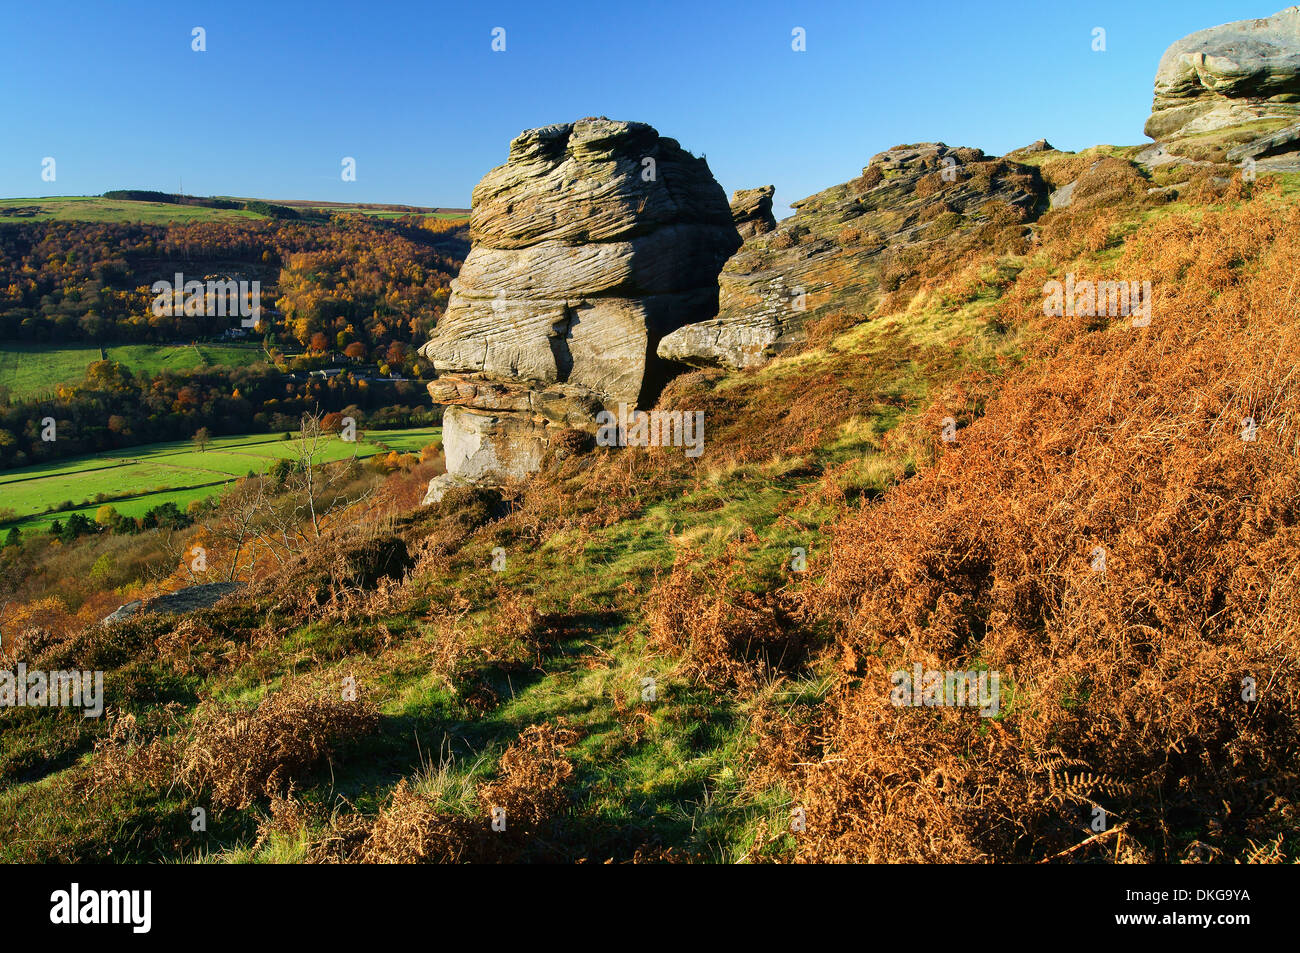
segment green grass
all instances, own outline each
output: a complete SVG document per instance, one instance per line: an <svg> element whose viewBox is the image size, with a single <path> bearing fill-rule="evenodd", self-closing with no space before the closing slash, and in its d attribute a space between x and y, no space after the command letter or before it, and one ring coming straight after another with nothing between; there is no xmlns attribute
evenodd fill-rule
<svg viewBox="0 0 1300 953"><path fill-rule="evenodd" d="M105 198L97 196L54 196L39 198L20 198L0 199L0 224L40 221L131 222L149 224L181 224L193 222L265 220L267 216L241 209L222 209L166 203ZM342 205L320 206L295 201L290 207L302 210L326 213L358 213L381 219L394 219L410 214L439 219L454 219L466 217L464 212L439 211L433 212L406 212L367 205ZM35 214L13 214L17 210L36 209ZM246 198L233 201L251 201Z"/></svg>
<svg viewBox="0 0 1300 953"><path fill-rule="evenodd" d="M295 455L294 442L285 440L278 433L215 438L202 454L188 441L154 444L0 472L0 496L4 507L13 509L23 532L44 527L56 519L65 519L74 511L93 517L101 503L94 500L99 493L115 498L111 504L122 514L136 517L165 502L175 502L182 510L190 501L220 494L229 482L250 472L264 473L274 461ZM365 432L356 444L331 438L319 459L325 463L356 456L362 458L391 450L414 452L440 437L440 427L405 430ZM74 508L49 513L44 512L70 500Z"/></svg>
<svg viewBox="0 0 1300 953"><path fill-rule="evenodd" d="M125 364L134 371L147 371L151 373L186 370L204 366L242 367L264 362L265 353L258 347L211 344L199 344L179 347L170 346L138 345L110 346L106 348L108 359Z"/></svg>
<svg viewBox="0 0 1300 953"><path fill-rule="evenodd" d="M13 401L50 395L56 386L81 381L88 365L101 359L101 348L91 345L59 346L0 344L0 388L7 388ZM262 362L266 359L260 348L210 344L179 346L136 344L106 346L107 359L119 362L137 372L182 371L204 366L242 367Z"/></svg>
<svg viewBox="0 0 1300 953"><path fill-rule="evenodd" d="M1264 173L1277 179L1279 186L1279 198L1288 201L1295 201L1300 195L1300 172L1275 172L1269 171Z"/></svg>
<svg viewBox="0 0 1300 953"><path fill-rule="evenodd" d="M82 380L87 365L100 358L99 348L88 346L60 347L51 348L39 346L15 345L7 344L0 348L0 387L7 388L11 398L16 401L50 394L56 385Z"/></svg>
<svg viewBox="0 0 1300 953"><path fill-rule="evenodd" d="M266 218L250 211L219 209L163 203L110 199L94 196L55 196L57 197L0 199L0 224L42 221L131 222L149 224L163 224L214 221L259 220ZM6 214L10 210L36 207L40 210L33 216Z"/></svg>

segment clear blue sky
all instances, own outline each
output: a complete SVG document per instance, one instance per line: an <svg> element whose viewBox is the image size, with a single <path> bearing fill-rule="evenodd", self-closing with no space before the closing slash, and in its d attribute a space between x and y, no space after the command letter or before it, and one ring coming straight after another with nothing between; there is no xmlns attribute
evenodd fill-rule
<svg viewBox="0 0 1300 953"><path fill-rule="evenodd" d="M0 28L0 197L94 193L119 187L202 194L464 206L481 174L504 161L509 140L525 128L592 115L647 121L707 160L726 190L775 183L778 206L855 176L874 153L901 142L939 140L999 154L1043 136L1062 149L1141 141L1157 61L1168 44L1192 31L1232 20L1270 15L1286 6L1285 0L1100 0L1096 2L956 0L828 2L593 0L546 3L225 0L209 3L86 0L3 1ZM357 159L357 182L340 181L342 157ZM207 52L191 51L191 28L206 29ZM56 158L57 182L41 181L41 160ZM791 30L805 28L807 52L791 51ZM1107 52L1092 52L1092 29L1106 29ZM506 52L491 51L492 29L506 29Z"/></svg>

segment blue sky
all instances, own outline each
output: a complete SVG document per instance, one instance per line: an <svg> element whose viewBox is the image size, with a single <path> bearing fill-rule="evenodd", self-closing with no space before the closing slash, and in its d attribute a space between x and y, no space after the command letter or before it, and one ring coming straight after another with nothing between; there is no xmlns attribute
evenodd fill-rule
<svg viewBox="0 0 1300 953"><path fill-rule="evenodd" d="M823 2L570 0L566 2L247 2L3 1L0 29L0 197L96 193L120 187L258 197L465 206L478 178L505 159L509 140L525 128L592 115L649 122L696 154L704 154L726 190L775 183L779 206L856 175L873 154L898 143L935 140L1001 153L1044 136L1060 149L1141 141L1157 61L1168 44L1196 29L1279 11L1285 0L1176 0L1172 2L997 2L966 0ZM340 180L344 156L356 158L356 182ZM191 51L191 30L205 28L207 52ZM56 158L57 181L41 181L41 161ZM505 28L506 52L492 52L492 29ZM1106 52L1092 51L1093 28L1106 29ZM793 28L806 30L806 52L791 50Z"/></svg>

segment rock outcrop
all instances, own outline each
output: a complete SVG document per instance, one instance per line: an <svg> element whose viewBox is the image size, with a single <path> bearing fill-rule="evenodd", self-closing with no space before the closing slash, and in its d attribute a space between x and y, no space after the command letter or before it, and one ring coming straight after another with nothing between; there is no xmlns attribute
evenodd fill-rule
<svg viewBox="0 0 1300 953"><path fill-rule="evenodd" d="M1017 149L1007 154L1008 158L1024 155L1033 155L1039 153L1056 151L1054 147L1043 137L1025 146Z"/></svg>
<svg viewBox="0 0 1300 953"><path fill-rule="evenodd" d="M697 365L737 369L761 364L803 338L806 324L836 312L860 319L872 312L883 294L907 287L921 259L920 246L971 241L996 241L1023 234L1023 225L1046 207L1047 190L1035 167L988 157L976 149L953 149L939 142L897 147L872 158L861 177L793 203L796 213L770 230L752 235L719 275L720 301L718 317L678 329L661 341L658 354L666 359Z"/></svg>
<svg viewBox="0 0 1300 953"><path fill-rule="evenodd" d="M696 158L646 124L600 118L528 130L512 141L507 162L488 173L473 191L470 233L472 248L453 286L446 311L422 352L439 375L428 387L435 402L445 405L443 438L448 474L435 479L426 502L437 500L448 486L469 481L491 483L521 478L539 468L551 435L565 429L594 430L601 409L652 404L672 370L656 355L660 338L684 324L700 321L717 313L717 272L742 243L723 192L702 158Z"/></svg>
<svg viewBox="0 0 1300 953"><path fill-rule="evenodd" d="M1279 127L1300 121L1300 7L1291 7L1267 18L1234 22L1196 32L1171 45L1160 61L1155 80L1153 110L1144 131L1175 154L1189 153L1176 147L1180 141L1200 139L1235 128L1241 133L1234 137L1238 145L1275 133Z"/></svg>
<svg viewBox="0 0 1300 953"><path fill-rule="evenodd" d="M1226 151L1226 160L1231 163L1239 163L1247 159L1264 160L1276 157L1293 156L1300 152L1300 123L1296 123L1230 148Z"/></svg>
<svg viewBox="0 0 1300 953"><path fill-rule="evenodd" d="M774 190L773 184L757 188L733 192L731 204L732 219L742 239L747 240L757 235L766 233L775 229L776 223L772 213Z"/></svg>
<svg viewBox="0 0 1300 953"><path fill-rule="evenodd" d="M102 620L107 625L138 614L161 613L183 613L211 607L221 599L244 586L239 582L218 582L187 587L158 596L146 602L139 600L123 605Z"/></svg>

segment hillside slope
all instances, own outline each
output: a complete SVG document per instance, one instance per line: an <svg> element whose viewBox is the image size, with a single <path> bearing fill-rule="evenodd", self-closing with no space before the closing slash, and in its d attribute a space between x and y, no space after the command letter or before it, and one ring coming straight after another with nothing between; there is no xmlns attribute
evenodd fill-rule
<svg viewBox="0 0 1300 953"><path fill-rule="evenodd" d="M358 517L240 595L185 618L150 615L54 642L35 630L5 641L6 658L44 669L104 668L108 719L30 708L3 712L0 820L6 859L410 861L419 860L1274 860L1295 858L1297 706L1295 301L1299 219L1285 180L1244 183L1221 168L1152 171L1110 152L1034 157L1048 183L1091 175L1070 204L1021 227L1022 243L970 242L958 260L921 261L859 321L810 321L805 341L759 369L693 371L670 383L658 406L706 412L706 450L553 448L534 479L498 490L463 488L393 524ZM966 708L891 705L891 671L997 670L1003 694L994 718ZM1044 317L1045 284L1067 277L1152 282L1151 324L1135 328L1131 315ZM1097 807L1111 819L1106 836L1091 840ZM193 808L208 810L206 831L192 829Z"/></svg>

